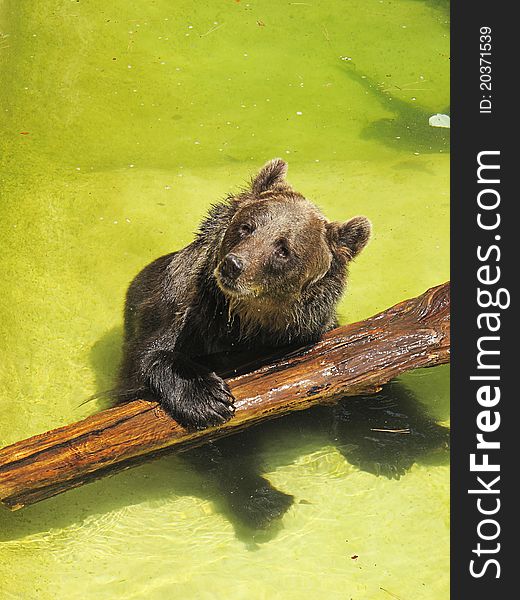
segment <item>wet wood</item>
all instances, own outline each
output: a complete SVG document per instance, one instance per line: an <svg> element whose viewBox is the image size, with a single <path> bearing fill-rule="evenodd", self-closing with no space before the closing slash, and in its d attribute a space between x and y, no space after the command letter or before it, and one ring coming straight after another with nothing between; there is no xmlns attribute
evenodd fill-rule
<svg viewBox="0 0 520 600"><path fill-rule="evenodd" d="M338 328L328 333L320 342L266 362L251 364L248 372L228 377L227 381L236 399L236 416L220 427L189 433L165 414L157 403L139 400L106 410L73 424L16 443L0 450L0 503L12 510L31 504L174 450L182 450L241 430L254 424L320 403L333 401L337 397L377 391L381 385L408 370L438 365L449 362L450 331L450 310L449 283L431 289L420 296L400 303L366 320Z"/></svg>

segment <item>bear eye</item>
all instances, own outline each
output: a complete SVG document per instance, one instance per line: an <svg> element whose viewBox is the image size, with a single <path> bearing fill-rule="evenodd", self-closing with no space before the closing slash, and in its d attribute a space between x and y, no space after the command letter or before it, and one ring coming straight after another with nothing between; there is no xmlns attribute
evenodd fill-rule
<svg viewBox="0 0 520 600"><path fill-rule="evenodd" d="M290 252L288 248L285 244L282 244L278 245L274 253L277 258L285 260L289 258L290 254Z"/></svg>
<svg viewBox="0 0 520 600"><path fill-rule="evenodd" d="M253 226L251 224L247 223L242 223L239 227L238 229L241 236L243 236L250 235L254 230Z"/></svg>

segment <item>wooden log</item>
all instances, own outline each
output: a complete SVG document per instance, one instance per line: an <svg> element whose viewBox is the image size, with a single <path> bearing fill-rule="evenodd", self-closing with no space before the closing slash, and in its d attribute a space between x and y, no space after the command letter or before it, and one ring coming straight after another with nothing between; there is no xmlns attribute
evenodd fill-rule
<svg viewBox="0 0 520 600"><path fill-rule="evenodd" d="M338 328L330 332L317 344L299 349L241 374L226 379L236 399L236 413L233 419L221 426L196 432L188 432L175 422L154 402L139 400L108 409L78 422L16 443L0 450L0 503L12 510L37 502L104 476L146 461L167 451L185 449L241 430L253 424L343 396L349 396L377 391L382 384L410 369L433 366L449 362L450 329L449 310L449 283L431 289L420 296L400 303L366 320Z"/></svg>

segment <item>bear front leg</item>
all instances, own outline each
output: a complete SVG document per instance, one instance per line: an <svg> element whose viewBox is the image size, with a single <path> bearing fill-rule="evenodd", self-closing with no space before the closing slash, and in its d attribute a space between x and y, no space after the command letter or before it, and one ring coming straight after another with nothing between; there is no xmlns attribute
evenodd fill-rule
<svg viewBox="0 0 520 600"><path fill-rule="evenodd" d="M200 473L204 475L206 481L211 480L218 490L225 505L225 513L231 513L233 520L252 530L268 529L281 519L294 502L294 497L276 488L263 476L259 455L261 451L255 439L255 433L247 432L240 435L206 444L183 453L183 457Z"/></svg>
<svg viewBox="0 0 520 600"><path fill-rule="evenodd" d="M264 477L252 474L248 477L233 478L221 487L232 512L243 525L255 530L266 529L281 519L294 502L294 497L277 489Z"/></svg>
<svg viewBox="0 0 520 600"><path fill-rule="evenodd" d="M180 352L160 350L151 352L142 362L142 375L146 384L163 407L179 424L188 429L203 429L207 427L219 425L229 420L234 414L233 397L225 381L213 372L196 363Z"/></svg>

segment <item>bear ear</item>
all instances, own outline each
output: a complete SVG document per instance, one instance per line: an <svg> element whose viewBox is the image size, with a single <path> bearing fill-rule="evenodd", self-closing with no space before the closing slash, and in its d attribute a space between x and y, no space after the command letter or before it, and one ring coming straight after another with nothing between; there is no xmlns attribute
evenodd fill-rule
<svg viewBox="0 0 520 600"><path fill-rule="evenodd" d="M370 222L365 216L357 216L343 223L333 222L328 224L328 229L329 239L334 245L346 248L351 258L355 258L363 249L370 239L372 227Z"/></svg>
<svg viewBox="0 0 520 600"><path fill-rule="evenodd" d="M288 166L286 162L279 158L275 158L264 165L257 175L252 180L251 187L251 191L256 194L267 191L276 185L282 183L285 179L287 172Z"/></svg>

